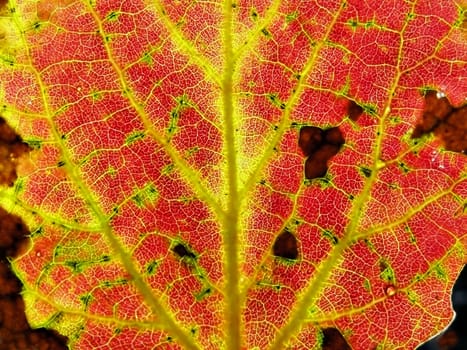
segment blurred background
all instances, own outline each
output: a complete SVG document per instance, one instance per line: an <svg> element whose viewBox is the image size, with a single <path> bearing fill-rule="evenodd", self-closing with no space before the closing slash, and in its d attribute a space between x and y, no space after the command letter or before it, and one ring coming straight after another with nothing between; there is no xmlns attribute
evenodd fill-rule
<svg viewBox="0 0 467 350"><path fill-rule="evenodd" d="M456 317L447 330L418 348L417 350L467 350L467 264L463 269L454 287L452 296L453 306L456 313Z"/></svg>

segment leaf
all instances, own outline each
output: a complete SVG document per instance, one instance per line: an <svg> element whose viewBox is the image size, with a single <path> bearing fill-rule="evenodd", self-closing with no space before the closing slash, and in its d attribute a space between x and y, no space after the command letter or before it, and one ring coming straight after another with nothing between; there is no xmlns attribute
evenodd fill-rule
<svg viewBox="0 0 467 350"><path fill-rule="evenodd" d="M450 290L466 258L466 155L445 149L443 138L413 133L423 113L426 91L440 91L459 109L465 98L465 9L460 1L272 1L206 2L22 0L12 1L4 8L0 77L3 116L33 149L28 158L21 161L15 186L1 191L1 205L22 217L32 232L30 249L12 263L22 281L29 320L32 326L54 328L69 337L69 348L300 349L322 348L385 349L412 349L444 328L451 319ZM317 137L319 141L304 152L302 135Z"/></svg>

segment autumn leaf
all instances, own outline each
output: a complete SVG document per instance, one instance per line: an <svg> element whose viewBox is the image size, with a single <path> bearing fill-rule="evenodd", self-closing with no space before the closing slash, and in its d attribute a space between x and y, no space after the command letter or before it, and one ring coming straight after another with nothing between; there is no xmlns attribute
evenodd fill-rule
<svg viewBox="0 0 467 350"><path fill-rule="evenodd" d="M69 337L71 349L336 349L411 349L443 329L453 317L450 299L451 287L466 260L466 149L452 150L445 134L455 134L465 123L466 67L465 2L452 0L290 1L186 1L48 0L30 1L12 0L3 8L0 83L2 115L33 150L19 161L18 176L13 187L1 189L1 205L22 218L31 231L30 248L12 263L23 284L28 318L32 326L52 328ZM428 100L446 98L454 117L423 114ZM440 127L456 121L460 127Z"/></svg>

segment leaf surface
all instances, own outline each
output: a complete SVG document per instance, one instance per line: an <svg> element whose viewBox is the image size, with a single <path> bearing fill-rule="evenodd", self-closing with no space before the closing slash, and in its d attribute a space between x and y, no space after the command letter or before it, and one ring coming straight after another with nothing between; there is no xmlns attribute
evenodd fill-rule
<svg viewBox="0 0 467 350"><path fill-rule="evenodd" d="M462 104L467 90L465 12L461 1L272 1L205 2L39 0L9 2L2 20L5 28L0 70L2 114L34 150L21 165L15 187L1 191L1 205L24 218L31 231L31 247L13 263L22 280L29 319L34 326L55 328L69 337L72 349L179 349L324 349L338 346L359 349L412 349L445 327L451 319L450 290L466 258L466 155L448 151L435 136L410 137L424 110L424 94L430 90L442 91L456 107Z"/></svg>

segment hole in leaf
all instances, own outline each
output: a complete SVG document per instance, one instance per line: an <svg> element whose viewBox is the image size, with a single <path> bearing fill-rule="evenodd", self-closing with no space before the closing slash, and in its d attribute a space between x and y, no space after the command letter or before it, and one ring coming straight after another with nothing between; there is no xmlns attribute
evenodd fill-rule
<svg viewBox="0 0 467 350"><path fill-rule="evenodd" d="M300 129L299 146L302 150L305 156L308 156L314 152L322 145L323 139L323 130L320 128L312 126L305 126Z"/></svg>
<svg viewBox="0 0 467 350"><path fill-rule="evenodd" d="M289 259L297 259L298 255L298 246L296 236L286 230L279 234L274 243L273 248L273 254L278 257Z"/></svg>
<svg viewBox="0 0 467 350"><path fill-rule="evenodd" d="M324 144L321 148L307 158L305 165L305 177L308 179L312 179L325 176L327 172L328 168L328 160L338 153L340 147L335 145L329 144Z"/></svg>
<svg viewBox="0 0 467 350"><path fill-rule="evenodd" d="M329 159L338 153L341 147L345 142L343 135L339 128L335 127L324 130L320 128L312 126L305 126L300 129L299 142L299 146L304 154L304 155L308 157L305 163L305 175L306 179L313 179L325 176L327 172Z"/></svg>
<svg viewBox="0 0 467 350"><path fill-rule="evenodd" d="M30 151L30 149L28 145L22 141L21 137L8 125L4 119L0 117L0 167L2 170L0 173L0 185L12 186L17 177L16 171L17 159L24 154Z"/></svg>
<svg viewBox="0 0 467 350"><path fill-rule="evenodd" d="M447 150L467 154L467 104L456 108L451 105L448 99L444 94L431 90L425 92L425 105L421 119L415 127L411 137L414 138L419 138L424 135L433 132L436 137L440 138Z"/></svg>
<svg viewBox="0 0 467 350"><path fill-rule="evenodd" d="M322 350L351 350L351 349L345 338L343 336L338 329L330 327L328 328L322 329L323 340L322 341Z"/></svg>
<svg viewBox="0 0 467 350"><path fill-rule="evenodd" d="M365 177L368 178L370 177L372 172L371 169L370 169L366 167L360 167L360 170Z"/></svg>
<svg viewBox="0 0 467 350"><path fill-rule="evenodd" d="M353 101L349 101L347 108L348 115L351 120L356 122L362 114L364 110L363 107L362 107L355 102Z"/></svg>
<svg viewBox="0 0 467 350"><path fill-rule="evenodd" d="M339 128L338 127L334 127L329 129L325 130L325 139L328 144L336 145L340 148L345 142L345 141L341 132Z"/></svg>
<svg viewBox="0 0 467 350"><path fill-rule="evenodd" d="M11 270L9 258L17 256L23 252L27 247L29 240L29 230L19 217L10 214L0 207L0 317L0 349L57 349L55 350L67 349L67 339L56 332L42 328L32 330L27 321L24 310L25 306L21 294L22 288L21 283Z"/></svg>
<svg viewBox="0 0 467 350"><path fill-rule="evenodd" d="M172 248L173 252L181 258L183 258L187 257L192 259L196 258L196 255L189 249L184 245L180 243L178 243Z"/></svg>

